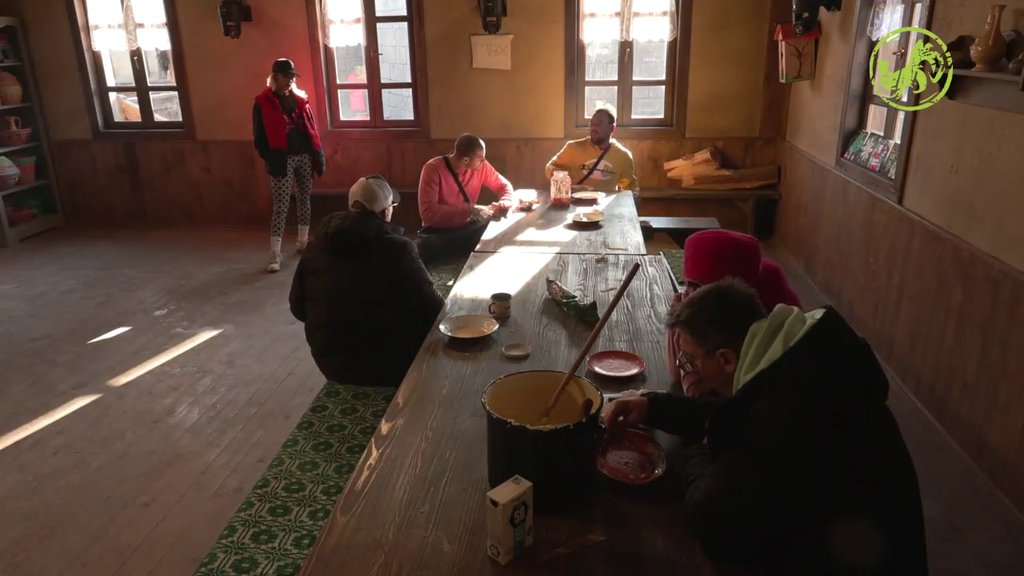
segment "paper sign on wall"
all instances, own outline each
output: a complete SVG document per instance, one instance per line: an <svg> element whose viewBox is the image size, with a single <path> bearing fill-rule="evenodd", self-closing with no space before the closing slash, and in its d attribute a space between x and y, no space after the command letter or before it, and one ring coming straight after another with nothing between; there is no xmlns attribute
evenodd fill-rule
<svg viewBox="0 0 1024 576"><path fill-rule="evenodd" d="M472 55L472 67L477 68L506 70L511 70L511 48L512 34L503 34L501 35L471 35Z"/></svg>

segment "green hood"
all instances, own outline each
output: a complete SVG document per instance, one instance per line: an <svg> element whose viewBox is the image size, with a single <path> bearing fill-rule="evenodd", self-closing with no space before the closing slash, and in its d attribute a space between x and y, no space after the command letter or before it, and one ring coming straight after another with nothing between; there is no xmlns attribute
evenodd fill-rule
<svg viewBox="0 0 1024 576"><path fill-rule="evenodd" d="M778 305L766 318L757 322L749 329L743 344L737 368L734 375L733 394L737 392L758 373L769 366L779 358L810 330L813 325L824 315L826 309L820 309L805 313L793 306Z"/></svg>

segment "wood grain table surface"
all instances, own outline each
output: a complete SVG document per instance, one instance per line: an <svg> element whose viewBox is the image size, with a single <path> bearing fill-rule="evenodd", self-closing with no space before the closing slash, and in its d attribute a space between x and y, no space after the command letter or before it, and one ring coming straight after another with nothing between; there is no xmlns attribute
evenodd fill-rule
<svg viewBox="0 0 1024 576"><path fill-rule="evenodd" d="M646 254L646 248L641 232L637 210L630 192L609 192L595 205L572 205L566 208L557 208L550 206L548 191L535 191L540 204L533 211L521 212L515 207L505 216L490 223L477 247L475 252L517 252L584 254ZM573 213L590 211L599 208L604 214L604 220L599 224L576 224L571 221ZM516 197L535 192L531 190L516 190Z"/></svg>
<svg viewBox="0 0 1024 576"><path fill-rule="evenodd" d="M454 575L508 574L706 574L702 556L682 526L681 490L670 474L643 488L627 487L602 478L591 505L565 514L535 516L535 542L526 555L503 567L486 555L485 496L487 489L486 419L480 398L486 386L499 376L532 369L567 370L589 335L591 327L571 317L546 295L545 277L556 279L585 300L595 299L602 314L629 268L639 260L643 265L591 351L614 349L633 351L647 360L646 373L624 381L604 379L581 367L579 371L607 393L639 388L665 389L669 380L664 356L664 319L674 290L662 258L647 256L610 256L603 262L592 255L504 253L472 254L438 318L464 314L486 314L490 293L512 292L512 314L493 335L474 341L453 341L432 329L328 521L302 572L305 576L421 574ZM503 344L525 342L534 350L527 360L509 360L500 353Z"/></svg>

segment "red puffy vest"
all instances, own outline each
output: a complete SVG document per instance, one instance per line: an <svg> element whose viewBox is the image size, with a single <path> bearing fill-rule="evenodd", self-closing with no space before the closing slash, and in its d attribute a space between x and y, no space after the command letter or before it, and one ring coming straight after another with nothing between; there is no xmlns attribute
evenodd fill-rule
<svg viewBox="0 0 1024 576"><path fill-rule="evenodd" d="M287 149L287 132L289 124L286 115L273 91L268 87L255 98L261 110L264 130L270 150L282 150ZM297 118L308 134L314 150L321 150L321 144L315 120L307 99L293 93L296 103L296 117L301 115L301 119Z"/></svg>

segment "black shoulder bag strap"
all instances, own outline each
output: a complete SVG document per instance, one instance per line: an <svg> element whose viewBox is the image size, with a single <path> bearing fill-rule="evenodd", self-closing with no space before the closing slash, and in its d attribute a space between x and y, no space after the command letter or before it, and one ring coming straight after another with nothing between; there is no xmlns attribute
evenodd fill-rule
<svg viewBox="0 0 1024 576"><path fill-rule="evenodd" d="M587 173L579 180L577 181L576 185L582 185L594 172L598 167L601 162L605 156L611 148L610 143L608 147L603 151L594 162Z"/></svg>
<svg viewBox="0 0 1024 576"><path fill-rule="evenodd" d="M473 205L473 203L470 199L463 186L447 155L443 157L446 166L448 170L455 182L459 190L467 204Z"/></svg>

